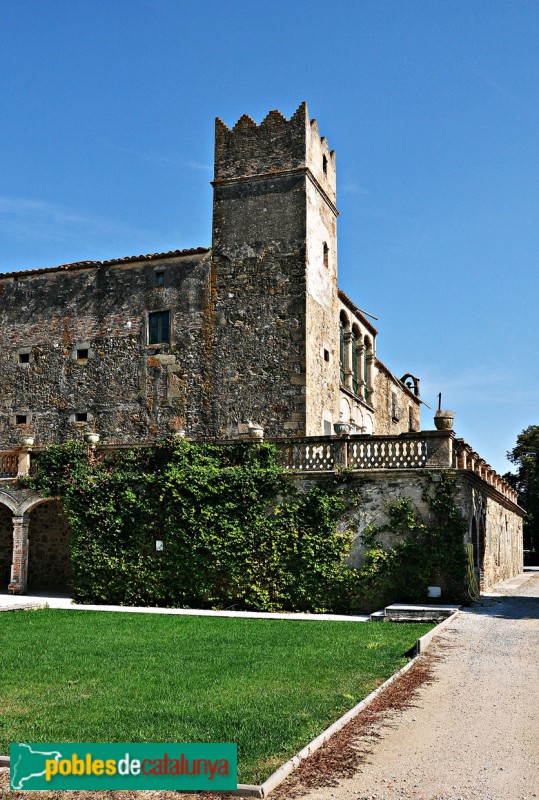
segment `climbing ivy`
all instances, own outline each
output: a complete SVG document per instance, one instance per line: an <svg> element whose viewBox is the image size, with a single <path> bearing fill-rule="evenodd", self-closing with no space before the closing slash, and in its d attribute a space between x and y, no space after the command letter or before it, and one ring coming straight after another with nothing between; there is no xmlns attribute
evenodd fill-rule
<svg viewBox="0 0 539 800"><path fill-rule="evenodd" d="M307 611L346 610L351 574L343 562L350 548L351 532L337 530L337 521L346 507L337 478L303 491L285 475L276 462L276 450L269 444L223 446L166 440L150 448L118 451L101 464L83 444L72 443L48 448L37 456L37 467L30 484L44 495L61 497L71 526L74 594L82 602ZM157 541L163 541L163 551L155 550Z"/></svg>
<svg viewBox="0 0 539 800"><path fill-rule="evenodd" d="M423 495L429 509L428 520L423 520L409 499L401 498L388 505L388 522L382 526L369 526L363 533L366 559L359 570L345 565L353 535L347 522L351 505L361 504L361 485L346 470L310 488L285 474L278 464L274 447L268 444L213 445L167 439L149 448L114 451L102 462L81 442L49 447L37 455L34 475L25 482L43 495L61 498L70 524L74 597L81 602L208 608L231 608L271 611L276 610L360 612L397 601L426 601L428 584L442 585L445 600L464 600L466 568L464 542L466 525L453 499L454 481L449 477L439 481L430 480ZM164 543L162 551L155 549L158 541Z"/></svg>
<svg viewBox="0 0 539 800"><path fill-rule="evenodd" d="M361 535L366 549L364 563L358 574L353 593L355 597L354 605L360 608L379 607L391 602L426 602L429 585L442 586L444 601L467 602L466 576L467 572L467 559L464 541L467 529L466 523L454 500L455 482L450 474L441 479L429 478L422 495L428 509L427 520L423 519L410 500L402 497L387 504L387 522L381 526L369 525Z"/></svg>

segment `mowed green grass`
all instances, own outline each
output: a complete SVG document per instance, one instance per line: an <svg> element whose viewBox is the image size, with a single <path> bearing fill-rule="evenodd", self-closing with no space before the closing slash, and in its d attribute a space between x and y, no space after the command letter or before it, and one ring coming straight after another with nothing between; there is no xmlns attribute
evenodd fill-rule
<svg viewBox="0 0 539 800"><path fill-rule="evenodd" d="M242 619L58 610L0 613L0 754L8 754L10 742L238 742L239 782L259 782L408 661L405 654L431 625Z"/></svg>

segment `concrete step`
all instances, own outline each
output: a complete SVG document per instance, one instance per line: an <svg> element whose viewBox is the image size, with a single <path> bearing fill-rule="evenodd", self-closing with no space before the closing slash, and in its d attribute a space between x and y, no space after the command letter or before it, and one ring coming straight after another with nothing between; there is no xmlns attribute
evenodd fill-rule
<svg viewBox="0 0 539 800"><path fill-rule="evenodd" d="M395 603L385 608L385 621L396 622L438 622L445 619L450 616L462 607L458 605L432 605L428 604L424 605L408 604Z"/></svg>

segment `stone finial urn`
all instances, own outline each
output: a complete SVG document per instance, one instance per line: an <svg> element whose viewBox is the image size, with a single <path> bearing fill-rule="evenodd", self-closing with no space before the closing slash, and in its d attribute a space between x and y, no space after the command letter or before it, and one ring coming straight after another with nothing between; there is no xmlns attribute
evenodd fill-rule
<svg viewBox="0 0 539 800"><path fill-rule="evenodd" d="M437 430L452 430L455 416L455 412L450 410L444 410L440 409L435 412L434 422Z"/></svg>
<svg viewBox="0 0 539 800"><path fill-rule="evenodd" d="M341 421L333 425L335 433L338 436L348 435L350 432L351 426L349 422Z"/></svg>
<svg viewBox="0 0 539 800"><path fill-rule="evenodd" d="M99 443L100 437L99 433L93 432L89 432L85 433L84 438L87 443L91 445L95 445Z"/></svg>
<svg viewBox="0 0 539 800"><path fill-rule="evenodd" d="M256 423L249 423L248 428L248 434L250 438L257 440L262 440L264 436L264 428Z"/></svg>
<svg viewBox="0 0 539 800"><path fill-rule="evenodd" d="M20 442L21 446L26 447L30 447L34 446L35 438L33 434L22 434L20 437Z"/></svg>

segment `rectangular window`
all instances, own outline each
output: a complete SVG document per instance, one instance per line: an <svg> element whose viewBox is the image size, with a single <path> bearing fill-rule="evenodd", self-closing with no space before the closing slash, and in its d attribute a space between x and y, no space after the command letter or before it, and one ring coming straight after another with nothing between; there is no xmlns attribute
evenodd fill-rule
<svg viewBox="0 0 539 800"><path fill-rule="evenodd" d="M16 425L24 425L28 424L28 416L25 414L17 414L16 417Z"/></svg>
<svg viewBox="0 0 539 800"><path fill-rule="evenodd" d="M25 352L21 352L20 354L19 352L19 363L23 364L27 364L30 363L30 353Z"/></svg>
<svg viewBox="0 0 539 800"><path fill-rule="evenodd" d="M163 288L165 285L165 274L163 271L159 271L154 273L154 286L159 288Z"/></svg>
<svg viewBox="0 0 539 800"><path fill-rule="evenodd" d="M160 311L158 312L150 312L148 316L148 344L153 344L166 343L170 341L170 311Z"/></svg>
<svg viewBox="0 0 539 800"><path fill-rule="evenodd" d="M87 412L76 412L75 415L75 421L78 422L87 422L88 420L88 416Z"/></svg>
<svg viewBox="0 0 539 800"><path fill-rule="evenodd" d="M398 411L397 398L396 394L392 392L391 395L391 414L393 421L398 421L399 417L398 416Z"/></svg>
<svg viewBox="0 0 539 800"><path fill-rule="evenodd" d="M78 360L88 359L89 355L89 350L86 348L78 348L76 352L76 356Z"/></svg>

